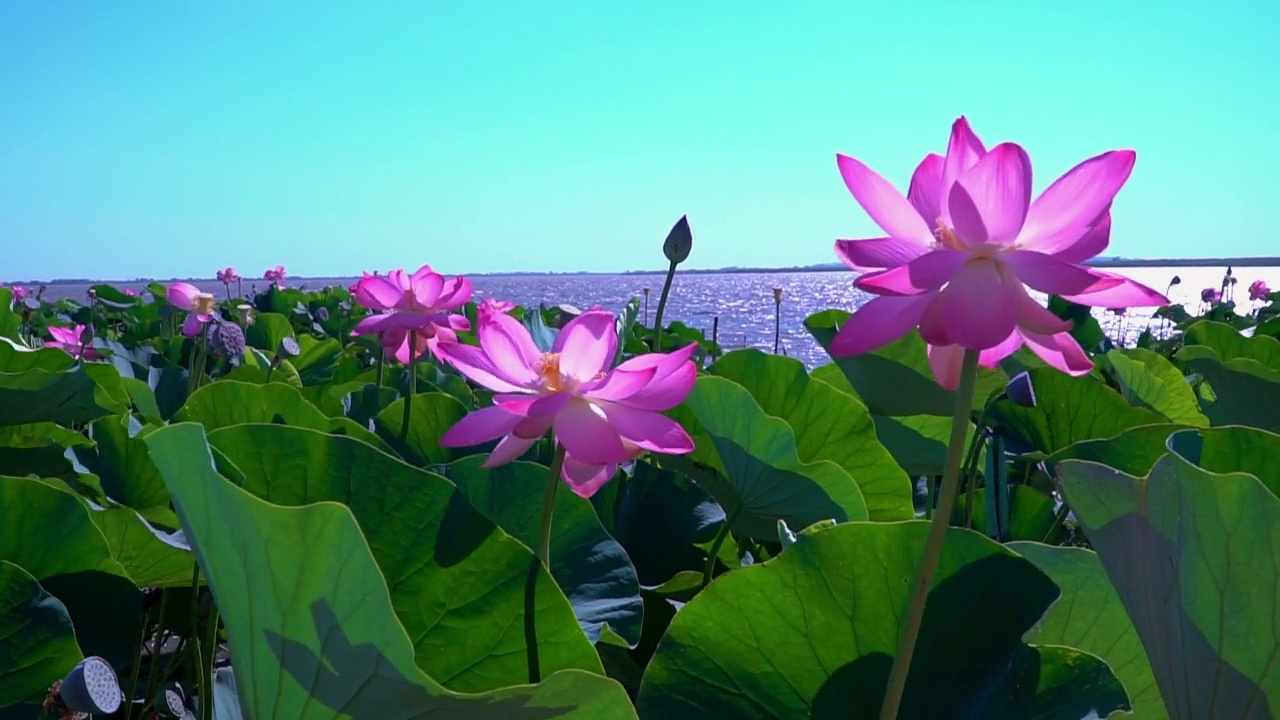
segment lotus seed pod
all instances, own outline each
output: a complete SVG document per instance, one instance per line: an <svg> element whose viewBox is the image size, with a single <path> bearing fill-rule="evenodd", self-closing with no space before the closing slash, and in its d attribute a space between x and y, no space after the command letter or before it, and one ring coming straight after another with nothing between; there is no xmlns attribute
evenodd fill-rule
<svg viewBox="0 0 1280 720"><path fill-rule="evenodd" d="M692 245L692 235L686 216L682 216L671 229L663 245L663 253L671 263L678 264L686 260L690 253Z"/></svg>
<svg viewBox="0 0 1280 720"><path fill-rule="evenodd" d="M63 703L68 709L83 713L113 713L121 706L123 694L119 686L117 676L110 664L100 657L91 656L81 660L63 680L60 690L60 696Z"/></svg>
<svg viewBox="0 0 1280 720"><path fill-rule="evenodd" d="M208 343L215 353L224 357L237 357L244 351L246 344L245 335L240 326L232 323L219 322L209 324L206 333Z"/></svg>
<svg viewBox="0 0 1280 720"><path fill-rule="evenodd" d="M1036 401L1034 390L1029 377L1028 373L1025 371L1013 377L1009 382L1006 389L1006 394L1010 401L1018 405L1026 407L1035 407Z"/></svg>
<svg viewBox="0 0 1280 720"><path fill-rule="evenodd" d="M33 312L40 311L41 305L39 299L29 297L23 300L23 304L26 309Z"/></svg>
<svg viewBox="0 0 1280 720"><path fill-rule="evenodd" d="M165 718L182 718L186 716L185 693L179 684L171 682L158 690L152 702L158 716Z"/></svg>
<svg viewBox="0 0 1280 720"><path fill-rule="evenodd" d="M282 339L277 354L288 357L297 357L301 352L299 344L295 338L290 336Z"/></svg>

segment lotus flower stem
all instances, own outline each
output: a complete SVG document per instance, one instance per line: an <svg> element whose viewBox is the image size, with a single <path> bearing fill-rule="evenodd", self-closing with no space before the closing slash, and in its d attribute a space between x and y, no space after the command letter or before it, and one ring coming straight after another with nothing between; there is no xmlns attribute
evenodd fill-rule
<svg viewBox="0 0 1280 720"><path fill-rule="evenodd" d="M377 361L376 362L376 372L375 383L377 388L380 389L383 387L385 359L385 352L379 344Z"/></svg>
<svg viewBox="0 0 1280 720"><path fill-rule="evenodd" d="M662 352L662 343L663 317L670 290L678 262L671 261L664 283L655 314L655 327L656 337L653 351L658 352Z"/></svg>
<svg viewBox="0 0 1280 720"><path fill-rule="evenodd" d="M200 578L200 567L198 562L193 559L193 572L191 586L192 592L191 615L191 634L190 639L193 644L192 649L197 682L198 691L202 706L201 715L205 719L203 706L212 706L209 685L210 668L206 667L204 655L198 633L198 621Z"/></svg>
<svg viewBox="0 0 1280 720"><path fill-rule="evenodd" d="M409 357L407 365L408 376L407 383L407 392L405 399L402 426L400 432L400 440L402 444L406 441L411 420L411 410L413 397L416 392L416 382L417 378L416 367L417 356L416 351L417 331L410 331L408 337L408 349Z"/></svg>
<svg viewBox="0 0 1280 720"><path fill-rule="evenodd" d="M880 720L896 720L920 629L929 590L937 568L958 490L958 480L971 412L978 360L978 351L965 349L955 400L951 435L943 478L941 483L939 504L933 516L923 555L913 585L913 591L898 648L892 667L880 715Z"/></svg>
<svg viewBox="0 0 1280 720"><path fill-rule="evenodd" d="M708 557L704 567L701 587L705 588L710 584L720 549L730 533L731 527L736 520L742 508L739 503L726 517L722 526L719 530L708 552Z"/></svg>
<svg viewBox="0 0 1280 720"><path fill-rule="evenodd" d="M148 672L148 678L144 697L148 704L153 696L158 678L157 673L159 667L158 654L163 645L163 627L162 620L166 614L171 593L167 589L162 591L159 609L157 615L158 620L154 632L154 637L149 655L150 659L150 664ZM129 720L132 714L132 694L129 698L129 709L126 713L126 720ZM144 629L146 623L144 617Z"/></svg>
<svg viewBox="0 0 1280 720"><path fill-rule="evenodd" d="M143 627L138 649L131 671L129 684L125 696L125 720L130 720L133 709L133 698L135 697L140 676L140 668L144 649L145 650L150 629L144 613L142 627Z"/></svg>
<svg viewBox="0 0 1280 720"><path fill-rule="evenodd" d="M987 436L981 432L983 428L979 427L970 446L969 454L965 462L965 471L962 477L964 479L966 492L965 523L966 528L972 528L972 520L977 463Z"/></svg>
<svg viewBox="0 0 1280 720"><path fill-rule="evenodd" d="M564 445L557 443L549 472L548 485L544 501L540 540L538 555L543 565L550 571L550 548L552 524L556 494L559 484L566 452Z"/></svg>
<svg viewBox="0 0 1280 720"><path fill-rule="evenodd" d="M561 481L561 475L566 453L565 446L557 443L549 470L537 552L538 562L530 565L530 574L526 587L526 601L524 618L529 680L530 684L540 682L540 668L536 624L536 583L541 567L546 567L550 573L550 548L556 493Z"/></svg>
<svg viewBox="0 0 1280 720"><path fill-rule="evenodd" d="M201 720L212 720L214 709L213 695L210 681L213 673L213 667L217 650L217 630L219 619L218 609L211 596L210 610L207 620L205 639L199 649L206 651L202 663L202 680L206 682L207 695L202 693L200 705L200 714Z"/></svg>

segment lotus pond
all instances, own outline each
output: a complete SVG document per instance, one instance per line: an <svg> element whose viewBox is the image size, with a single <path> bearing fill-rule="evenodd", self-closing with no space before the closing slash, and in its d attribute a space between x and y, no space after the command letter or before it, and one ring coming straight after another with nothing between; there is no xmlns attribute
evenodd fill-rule
<svg viewBox="0 0 1280 720"><path fill-rule="evenodd" d="M857 160L838 156L847 187L889 237L837 241L836 252L876 297L852 315L837 308L808 316L804 327L833 359L817 367L752 349L727 352L694 329L662 320L673 277L693 240L683 217L662 246L670 267L652 325L638 319L640 302L578 312L473 300L469 281L430 269L367 274L355 285L308 292L288 287L283 266L267 270L268 290L245 297L233 268L217 272L224 298L180 282L131 295L102 283L80 302L0 289L0 718L401 719L418 718L907 719L1274 718L1280 697L1280 295L1255 282L1248 310L1236 307L1228 280L1193 317L1149 287L1077 264L1107 247L1112 199L1134 164L1131 150L1089 158L1030 203L1030 161L1012 142L986 149L961 117L946 155L925 157L905 198ZM1160 307L1134 347L1115 347L1086 307ZM1050 295L1046 308L1030 298L1022 282Z"/></svg>

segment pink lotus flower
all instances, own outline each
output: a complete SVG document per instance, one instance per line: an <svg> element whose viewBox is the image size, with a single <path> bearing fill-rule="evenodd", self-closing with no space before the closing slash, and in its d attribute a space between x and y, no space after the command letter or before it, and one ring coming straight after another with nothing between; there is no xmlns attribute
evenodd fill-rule
<svg viewBox="0 0 1280 720"><path fill-rule="evenodd" d="M77 324L72 328L66 328L54 326L50 326L48 330L53 339L44 343L44 347L49 347L62 349L76 359L92 360L101 359L103 356L89 344L91 341L82 337L86 329L84 325Z"/></svg>
<svg viewBox="0 0 1280 720"><path fill-rule="evenodd" d="M836 253L849 268L863 273L854 285L877 296L852 315L831 344L833 355L848 355L871 351L918 328L928 347L930 366L942 387L957 387L964 348L980 350L980 364L991 369L1025 343L1048 364L1072 375L1087 374L1094 365L1069 333L1071 325L1035 302L1023 285L1081 304L1114 308L1167 305L1167 297L1123 277L1078 265L1100 253L1109 243L1111 202L1130 174L1136 155L1131 150L1111 151L1081 162L1031 201L1031 162L1022 146L1004 142L988 151L962 116L954 123L946 157L931 153L916 168L906 198L882 177L854 158L837 154L839 168L850 193L889 237L836 241Z"/></svg>
<svg viewBox="0 0 1280 720"><path fill-rule="evenodd" d="M127 288L122 290L123 294L129 297L136 297L137 295L135 291Z"/></svg>
<svg viewBox="0 0 1280 720"><path fill-rule="evenodd" d="M216 279L220 282L227 284L237 281L241 279L234 267L228 267L224 269L216 272ZM282 266L279 270L283 271Z"/></svg>
<svg viewBox="0 0 1280 720"><path fill-rule="evenodd" d="M616 320L610 312L588 311L568 322L558 334L550 352L540 352L526 327L509 315L498 313L481 314L478 324L479 347L457 343L437 345L435 354L475 382L496 392L493 405L470 413L446 432L439 444L448 447L464 447L502 438L483 466L492 467L516 460L550 429L566 452L561 477L579 496L590 497L615 474L618 466L634 459L644 450L672 454L692 452L693 441L679 424L660 413L681 403L693 387L698 368L689 359L696 346L692 344L668 354L655 353L637 356L609 370L617 348Z"/></svg>
<svg viewBox="0 0 1280 720"><path fill-rule="evenodd" d="M12 298L14 302L22 302L25 298L27 293L25 287L16 285L9 287L12 294Z"/></svg>
<svg viewBox="0 0 1280 720"><path fill-rule="evenodd" d="M212 294L203 292L193 285L185 282L177 282L167 288L166 297L169 303L176 308L189 312L182 327L183 336L194 338L198 336L205 324L213 319L213 315L216 310L216 299Z"/></svg>
<svg viewBox="0 0 1280 720"><path fill-rule="evenodd" d="M278 265L263 272L263 279L267 280L274 284L277 288L284 289L284 281L286 277L285 267L282 265Z"/></svg>
<svg viewBox="0 0 1280 720"><path fill-rule="evenodd" d="M409 363L409 334L414 333L416 340L413 357L419 357L440 341L456 342L456 330L470 330L470 323L466 317L448 312L465 305L472 295L472 285L460 275L448 280L425 264L410 276L402 269L392 270L387 276L365 275L356 285L355 298L360 305L378 312L360 321L352 331L351 335L379 334L382 347L402 362Z"/></svg>
<svg viewBox="0 0 1280 720"><path fill-rule="evenodd" d="M508 313L517 306L513 303L508 301L496 299L492 297L485 297L479 304L477 310L478 315L482 315L492 313Z"/></svg>
<svg viewBox="0 0 1280 720"><path fill-rule="evenodd" d="M1216 288L1210 287L1202 290L1201 295L1202 302L1207 303L1215 303L1220 301L1222 296L1220 290Z"/></svg>
<svg viewBox="0 0 1280 720"><path fill-rule="evenodd" d="M1250 299L1254 301L1263 301L1267 300L1271 290L1263 280L1259 279L1254 281L1249 287L1249 291Z"/></svg>

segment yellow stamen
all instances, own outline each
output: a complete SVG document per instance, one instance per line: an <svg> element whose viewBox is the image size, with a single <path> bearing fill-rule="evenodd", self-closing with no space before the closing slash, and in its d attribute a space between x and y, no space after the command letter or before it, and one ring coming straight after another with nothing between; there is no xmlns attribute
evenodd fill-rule
<svg viewBox="0 0 1280 720"><path fill-rule="evenodd" d="M561 391L562 376L560 369L560 353L543 353L535 364L535 369L542 380L545 387L552 391Z"/></svg>
<svg viewBox="0 0 1280 720"><path fill-rule="evenodd" d="M946 225L940 216L937 220L937 227L934 231L934 235L939 241L943 245L952 249L959 250L963 249L951 229Z"/></svg>

